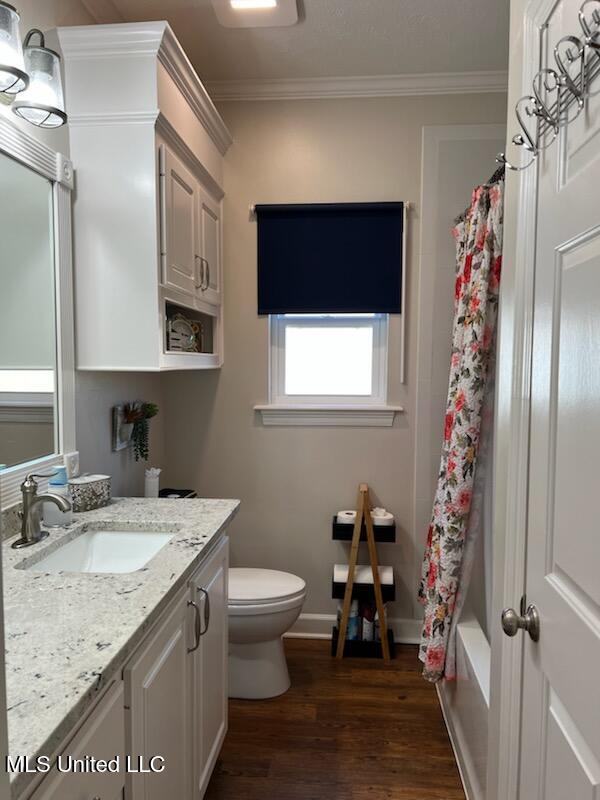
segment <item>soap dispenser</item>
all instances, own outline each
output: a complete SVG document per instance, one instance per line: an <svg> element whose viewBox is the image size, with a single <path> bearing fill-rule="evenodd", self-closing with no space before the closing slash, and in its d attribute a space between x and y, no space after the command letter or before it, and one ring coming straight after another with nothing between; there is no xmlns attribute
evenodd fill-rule
<svg viewBox="0 0 600 800"><path fill-rule="evenodd" d="M46 527L63 527L71 524L73 520L72 510L62 511L53 503L47 502L43 502L43 522ZM71 500L66 468L60 467L56 471L49 479L49 490L51 493L63 496L70 501Z"/></svg>

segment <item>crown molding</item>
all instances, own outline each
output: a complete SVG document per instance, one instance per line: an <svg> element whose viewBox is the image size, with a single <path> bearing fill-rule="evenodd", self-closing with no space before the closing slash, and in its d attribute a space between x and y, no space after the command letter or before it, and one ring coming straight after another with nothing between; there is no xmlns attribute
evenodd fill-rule
<svg viewBox="0 0 600 800"><path fill-rule="evenodd" d="M393 75L292 79L267 79L232 81L217 81L207 82L207 88L215 101L239 101L324 99L382 97L482 93L503 93L507 91L508 73L501 71L481 71L479 72L427 73L408 75Z"/></svg>
<svg viewBox="0 0 600 800"><path fill-rule="evenodd" d="M69 61L99 59L150 57L155 58L160 62L179 90L221 154L225 154L233 140L207 91L168 23L164 21L152 22L78 26L59 29L59 38L64 57ZM74 118L76 124L91 124L91 115L86 114L84 118ZM121 117L122 122L128 122L127 114L112 113L113 118ZM140 122L146 121L138 114ZM148 113L155 113L153 108Z"/></svg>
<svg viewBox="0 0 600 800"><path fill-rule="evenodd" d="M115 57L156 56L161 45L168 23L163 21L153 22L104 24L62 27L58 29L59 40L63 56L71 61L105 58L110 59Z"/></svg>
<svg viewBox="0 0 600 800"><path fill-rule="evenodd" d="M154 126L159 116L159 110L151 111L113 112L95 112L75 113L69 115L69 125L71 128L84 126L112 125L130 125L134 124Z"/></svg>
<svg viewBox="0 0 600 800"><path fill-rule="evenodd" d="M166 25L161 45L158 54L158 58L185 98L195 114L208 133L221 154L225 155L232 143L233 139L205 87L201 81L182 47L170 27Z"/></svg>

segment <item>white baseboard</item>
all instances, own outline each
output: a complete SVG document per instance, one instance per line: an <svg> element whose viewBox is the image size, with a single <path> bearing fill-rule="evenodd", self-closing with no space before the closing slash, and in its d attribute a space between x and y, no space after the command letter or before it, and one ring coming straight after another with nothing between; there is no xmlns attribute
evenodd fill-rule
<svg viewBox="0 0 600 800"><path fill-rule="evenodd" d="M464 756L466 749L463 745L462 738L453 723L453 716L447 702L447 696L440 685L440 683L436 683L436 689L442 713L458 768L460 777L467 800L480 800L473 788L470 778L470 770Z"/></svg>
<svg viewBox="0 0 600 800"><path fill-rule="evenodd" d="M291 630L285 636L291 638L323 639L330 640L333 627L336 623L336 616L332 614L320 614L302 613ZM421 620L390 618L389 625L393 628L395 641L400 644L416 644L420 643L421 625Z"/></svg>

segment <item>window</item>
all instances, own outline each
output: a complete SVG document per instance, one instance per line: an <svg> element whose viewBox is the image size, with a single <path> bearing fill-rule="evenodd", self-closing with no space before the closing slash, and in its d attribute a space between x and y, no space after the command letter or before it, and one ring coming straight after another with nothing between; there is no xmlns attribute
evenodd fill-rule
<svg viewBox="0 0 600 800"><path fill-rule="evenodd" d="M300 315L288 314L270 316L271 345L270 400L273 405L291 406L299 404L337 407L346 406L385 405L387 400L387 352L388 318L387 314L316 314Z"/></svg>

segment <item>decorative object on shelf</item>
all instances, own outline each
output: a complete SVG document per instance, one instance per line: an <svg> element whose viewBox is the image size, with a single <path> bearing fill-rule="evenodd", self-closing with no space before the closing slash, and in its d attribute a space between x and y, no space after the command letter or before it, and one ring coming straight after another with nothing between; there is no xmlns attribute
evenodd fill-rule
<svg viewBox="0 0 600 800"><path fill-rule="evenodd" d="M153 403L144 401L137 401L130 403L125 403L123 407L123 419L126 424L133 424L131 436L131 441L133 445L135 460L138 461L141 459L147 461L149 454L149 420L158 414L159 409L157 405Z"/></svg>
<svg viewBox="0 0 600 800"><path fill-rule="evenodd" d="M36 127L49 128L59 127L67 122L61 76L59 54L45 46L45 37L40 29L31 29L27 34L21 47L19 28L20 16L15 8L3 0L0 0L0 93L10 96L18 96L12 104L12 111ZM34 36L39 38L38 44L31 43Z"/></svg>
<svg viewBox="0 0 600 800"><path fill-rule="evenodd" d="M72 501L73 511L77 513L89 511L108 505L111 499L111 476L95 474L93 475L86 475L71 479L68 483Z"/></svg>
<svg viewBox="0 0 600 800"><path fill-rule="evenodd" d="M540 153L552 144L562 128L574 121L585 108L590 92L591 83L600 73L600 0L585 0L579 11L580 34L563 36L554 47L554 57L557 69L543 68L533 78L532 93L522 97L516 102L515 111L520 130L512 139L513 144L526 150L532 156L527 163L520 165L509 164L505 153L500 153L496 160L515 172L525 170L535 162Z"/></svg>
<svg viewBox="0 0 600 800"><path fill-rule="evenodd" d="M112 413L112 450L116 452L125 449L130 445L133 428L133 422L126 422L124 416L124 404L113 406Z"/></svg>
<svg viewBox="0 0 600 800"><path fill-rule="evenodd" d="M183 314L177 313L174 317L168 320L167 335L167 350L172 351L195 352L197 353L202 352L202 325L196 320L186 318Z"/></svg>
<svg viewBox="0 0 600 800"><path fill-rule="evenodd" d="M393 636L387 625L383 595L382 582L386 584L385 589L392 592L385 599L393 599L395 590L392 567L379 567L377 556L376 544L369 488L367 484L360 484L358 489L357 508L354 522L351 549L348 565L334 565L333 596L337 594L337 586L343 587L343 602L339 626L334 627L332 639L332 652L339 660L346 655L381 655L385 663L389 663L393 645ZM378 618L381 622L381 629L388 634L383 635L380 642L364 641L349 642L347 638L348 625L353 601L361 598L363 591L368 592L368 599L374 598ZM363 525L365 530L370 562L370 576L363 574L369 567L357 566L358 555ZM337 519L334 517L334 536Z"/></svg>

